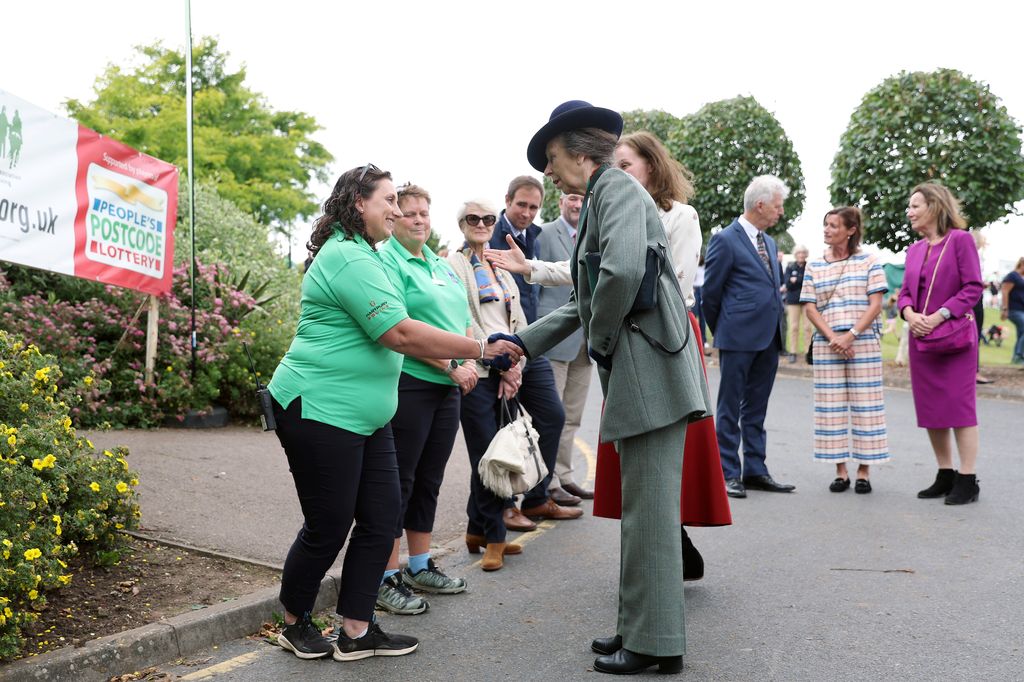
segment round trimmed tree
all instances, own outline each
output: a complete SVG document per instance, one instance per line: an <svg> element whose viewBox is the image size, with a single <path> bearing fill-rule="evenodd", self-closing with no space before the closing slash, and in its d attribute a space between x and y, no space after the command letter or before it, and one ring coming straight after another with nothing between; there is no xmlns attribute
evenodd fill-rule
<svg viewBox="0 0 1024 682"><path fill-rule="evenodd" d="M684 117L665 144L693 174L696 195L691 203L698 212L705 235L714 228L727 226L743 212L743 194L750 181L756 176L770 174L777 176L790 188L790 194L785 203L785 217L768 232L780 239L780 248L792 243L787 231L793 220L801 214L805 199L804 179L799 159L785 131L774 115L758 103L753 97L747 96L709 103L695 113Z"/></svg>
<svg viewBox="0 0 1024 682"><path fill-rule="evenodd" d="M902 72L887 79L866 94L850 120L832 165L831 199L835 205L858 205L865 215L864 241L899 252L917 239L905 217L908 193L916 184L930 180L942 182L961 200L964 213L971 227L982 227L1016 212L1014 204L1024 198L1024 158L1021 154L1021 128L986 84L949 68L930 72Z"/></svg>

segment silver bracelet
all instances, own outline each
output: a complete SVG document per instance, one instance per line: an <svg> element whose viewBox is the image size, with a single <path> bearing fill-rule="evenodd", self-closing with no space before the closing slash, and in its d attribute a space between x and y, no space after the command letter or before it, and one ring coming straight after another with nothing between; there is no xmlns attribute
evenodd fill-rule
<svg viewBox="0 0 1024 682"><path fill-rule="evenodd" d="M478 359L483 360L485 356L485 347L486 345L484 341L478 339L477 341L479 344L480 350L480 354Z"/></svg>

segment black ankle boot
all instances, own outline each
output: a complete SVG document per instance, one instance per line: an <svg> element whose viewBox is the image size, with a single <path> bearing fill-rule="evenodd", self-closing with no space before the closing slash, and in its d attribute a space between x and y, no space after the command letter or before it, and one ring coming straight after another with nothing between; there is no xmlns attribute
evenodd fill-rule
<svg viewBox="0 0 1024 682"><path fill-rule="evenodd" d="M953 488L956 471L952 469L943 469L939 468L938 472L934 483L927 488L918 492L916 497L924 499L936 498L944 496L950 493Z"/></svg>
<svg viewBox="0 0 1024 682"><path fill-rule="evenodd" d="M618 634L611 637L595 638L592 642L591 648L595 652L604 655L610 655L622 648L622 637Z"/></svg>
<svg viewBox="0 0 1024 682"><path fill-rule="evenodd" d="M950 505L960 505L978 501L980 490L975 474L963 474L957 473L955 479L952 491L946 497L945 504Z"/></svg>
<svg viewBox="0 0 1024 682"><path fill-rule="evenodd" d="M681 672L683 667L682 656L669 656L659 657L632 652L623 648L610 655L600 656L594 662L594 669L599 672L614 674L634 674L642 672L651 667L657 665L659 674L672 674Z"/></svg>
<svg viewBox="0 0 1024 682"><path fill-rule="evenodd" d="M695 547L690 539L684 526L681 525L683 570L683 577L684 581L694 581L701 580L704 575L704 562L700 553Z"/></svg>

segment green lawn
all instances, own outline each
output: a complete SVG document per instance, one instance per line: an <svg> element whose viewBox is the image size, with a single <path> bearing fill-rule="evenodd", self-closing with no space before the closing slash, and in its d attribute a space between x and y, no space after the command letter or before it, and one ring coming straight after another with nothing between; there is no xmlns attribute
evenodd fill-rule
<svg viewBox="0 0 1024 682"><path fill-rule="evenodd" d="M1016 341L1015 326L1008 320L1000 320L999 310L995 308L986 308L983 331L987 332L990 326L994 324L1002 326L1004 330L1004 336L1001 346L980 344L980 360L982 366L1006 366L1010 364L1013 348ZM898 340L894 334L884 334L882 341L883 360L889 361L895 359L898 346ZM901 333L903 333L901 321Z"/></svg>

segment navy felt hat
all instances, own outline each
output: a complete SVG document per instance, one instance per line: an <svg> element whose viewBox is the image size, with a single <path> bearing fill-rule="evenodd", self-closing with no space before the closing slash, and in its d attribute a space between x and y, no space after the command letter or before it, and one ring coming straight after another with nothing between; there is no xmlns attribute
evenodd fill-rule
<svg viewBox="0 0 1024 682"><path fill-rule="evenodd" d="M589 102L578 100L570 100L559 105L553 110L548 121L533 137L528 146L527 155L530 165L538 171L543 172L547 164L546 148L551 139L563 132L585 128L597 128L613 134L618 137L622 134L623 120L619 113L609 109L592 106Z"/></svg>

